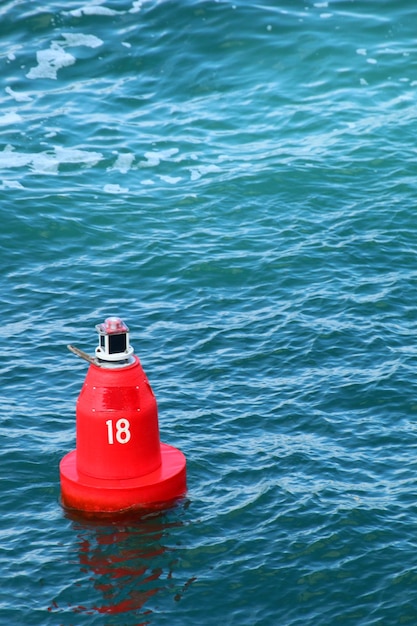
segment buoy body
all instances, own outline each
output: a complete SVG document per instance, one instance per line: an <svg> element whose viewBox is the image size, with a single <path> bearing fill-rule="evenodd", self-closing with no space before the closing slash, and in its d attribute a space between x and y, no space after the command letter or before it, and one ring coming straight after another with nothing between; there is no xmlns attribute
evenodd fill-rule
<svg viewBox="0 0 417 626"><path fill-rule="evenodd" d="M157 405L155 397L137 356L132 356L128 364L118 367L117 362L106 368L92 362L90 366L76 406L76 449L65 456L60 462L61 495L63 505L67 508L91 514L114 513L171 501L184 495L186 491L186 462L183 454L180 450L160 442Z"/></svg>
<svg viewBox="0 0 417 626"><path fill-rule="evenodd" d="M107 479L128 479L137 478L155 471L161 463L160 443L156 400L138 358L135 356L135 363L121 369L105 369L91 364L77 402L76 411L77 467L82 474Z"/></svg>

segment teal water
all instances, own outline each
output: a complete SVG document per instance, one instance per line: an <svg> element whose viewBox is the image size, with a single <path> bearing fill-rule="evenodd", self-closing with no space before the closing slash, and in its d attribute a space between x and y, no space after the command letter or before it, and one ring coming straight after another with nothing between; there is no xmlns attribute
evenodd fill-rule
<svg viewBox="0 0 417 626"><path fill-rule="evenodd" d="M0 621L1 625L206 626L392 625L417 623L417 433L416 366L417 236L415 191L417 59L415 28L417 10L406 0L371 2L356 0L269 2L173 0L31 2L27 0L4 0L0 6L0 196L2 412L1 427ZM120 315L131 328L131 340L158 399L161 440L182 449L188 460L188 494L174 508L121 520L89 521L66 514L60 506L59 460L75 446L75 403L86 373L86 364L66 351L70 342L92 354L97 342L94 325L112 314Z"/></svg>

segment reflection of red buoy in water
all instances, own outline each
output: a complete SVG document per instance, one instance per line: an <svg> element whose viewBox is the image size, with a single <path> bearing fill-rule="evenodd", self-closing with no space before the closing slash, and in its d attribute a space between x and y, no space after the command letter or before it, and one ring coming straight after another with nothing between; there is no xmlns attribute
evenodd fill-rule
<svg viewBox="0 0 417 626"><path fill-rule="evenodd" d="M99 345L93 358L76 348L69 346L72 351L91 363L76 406L76 449L68 454L61 460L60 469L62 504L66 507L91 514L114 513L170 501L184 495L186 491L186 462L183 454L180 450L160 442L156 400L139 360L129 343L129 329L118 317L110 317L96 327L99 334Z"/></svg>

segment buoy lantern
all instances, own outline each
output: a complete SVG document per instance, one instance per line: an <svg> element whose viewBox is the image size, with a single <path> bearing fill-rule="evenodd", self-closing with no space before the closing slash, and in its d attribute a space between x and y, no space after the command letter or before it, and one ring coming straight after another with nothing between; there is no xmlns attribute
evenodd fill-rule
<svg viewBox="0 0 417 626"><path fill-rule="evenodd" d="M71 351L88 361L90 365L76 405L76 449L64 456L60 464L61 495L63 507L90 514L108 514L143 508L174 500L184 495L186 491L186 461L182 451L160 442L157 406L155 397L138 358L129 342L129 329L119 317L110 317L96 326L99 336L99 344L93 357L72 346L67 346Z"/></svg>

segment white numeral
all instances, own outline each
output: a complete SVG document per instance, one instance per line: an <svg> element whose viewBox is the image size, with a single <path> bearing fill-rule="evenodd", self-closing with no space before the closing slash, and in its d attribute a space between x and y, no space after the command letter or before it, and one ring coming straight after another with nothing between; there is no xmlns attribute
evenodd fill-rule
<svg viewBox="0 0 417 626"><path fill-rule="evenodd" d="M115 426L116 430L115 435L116 441L121 444L128 443L131 437L130 428L130 424L128 420L123 417L116 422ZM114 435L113 420L107 420L106 422L108 434L108 443L113 445L114 441Z"/></svg>

